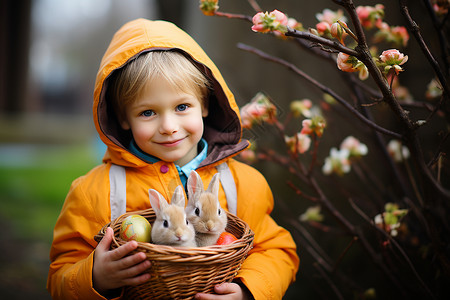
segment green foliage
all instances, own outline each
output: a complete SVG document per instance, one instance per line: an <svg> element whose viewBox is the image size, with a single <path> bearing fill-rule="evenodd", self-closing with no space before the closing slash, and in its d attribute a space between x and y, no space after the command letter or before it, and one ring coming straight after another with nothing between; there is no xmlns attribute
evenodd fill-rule
<svg viewBox="0 0 450 300"><path fill-rule="evenodd" d="M93 151L88 145L78 145L76 146L33 147L32 156L33 160L30 164L10 165L6 166L0 164L0 216L8 222L15 234L22 239L32 239L45 241L50 243L52 238L52 230L72 181L76 178L84 174L95 165ZM23 161L29 158L23 157Z"/></svg>

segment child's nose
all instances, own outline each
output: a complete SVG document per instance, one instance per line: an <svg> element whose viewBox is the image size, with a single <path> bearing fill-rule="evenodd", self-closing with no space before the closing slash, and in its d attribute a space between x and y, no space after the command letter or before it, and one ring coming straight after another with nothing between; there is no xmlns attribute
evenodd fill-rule
<svg viewBox="0 0 450 300"><path fill-rule="evenodd" d="M171 134L175 133L178 129L178 124L176 120L176 117L173 116L168 114L169 115L163 115L161 118L160 129L160 134Z"/></svg>

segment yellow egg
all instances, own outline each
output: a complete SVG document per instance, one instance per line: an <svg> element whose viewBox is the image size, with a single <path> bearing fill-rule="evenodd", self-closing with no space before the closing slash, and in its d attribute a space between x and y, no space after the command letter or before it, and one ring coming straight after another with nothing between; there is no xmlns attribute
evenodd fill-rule
<svg viewBox="0 0 450 300"><path fill-rule="evenodd" d="M151 226L147 219L142 216L138 215L130 215L123 220L120 231L120 238L125 239L123 240L129 241L134 240L140 242L151 242Z"/></svg>

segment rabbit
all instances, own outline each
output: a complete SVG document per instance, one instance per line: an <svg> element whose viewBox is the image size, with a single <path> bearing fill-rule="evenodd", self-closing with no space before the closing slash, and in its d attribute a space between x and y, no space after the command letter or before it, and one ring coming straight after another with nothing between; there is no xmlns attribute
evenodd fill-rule
<svg viewBox="0 0 450 300"><path fill-rule="evenodd" d="M151 233L152 242L156 244L183 247L196 247L195 236L195 231L193 225L187 220L184 208L185 208L185 200L183 188L182 186L177 186L171 200L171 204L169 205L164 197L157 191L153 189L149 190L150 203L156 215L156 218L152 226Z"/></svg>
<svg viewBox="0 0 450 300"><path fill-rule="evenodd" d="M227 215L220 205L218 196L219 188L219 173L215 173L205 192L201 178L196 171L191 171L187 181L188 199L188 203L186 207L186 212L188 220L194 227L196 235L196 240L198 247L215 245L221 233L224 232L227 224Z"/></svg>

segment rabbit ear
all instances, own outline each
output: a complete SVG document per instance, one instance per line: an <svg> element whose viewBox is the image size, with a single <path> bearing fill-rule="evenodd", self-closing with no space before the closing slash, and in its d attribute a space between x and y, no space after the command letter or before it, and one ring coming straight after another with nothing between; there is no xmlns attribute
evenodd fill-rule
<svg viewBox="0 0 450 300"><path fill-rule="evenodd" d="M165 207L169 205L168 204L165 198L157 191L153 189L150 189L149 192L149 197L151 205L156 215L159 215L161 210Z"/></svg>
<svg viewBox="0 0 450 300"><path fill-rule="evenodd" d="M193 170L190 174L187 181L187 186L189 202L193 201L198 198L199 194L203 192L204 191L203 186L203 184L201 178L197 172Z"/></svg>
<svg viewBox="0 0 450 300"><path fill-rule="evenodd" d="M219 190L219 185L220 173L216 173L213 177L211 181L208 186L207 190L206 191L211 193L216 196L218 196Z"/></svg>
<svg viewBox="0 0 450 300"><path fill-rule="evenodd" d="M171 204L173 204L179 206L183 208L185 207L185 199L183 189L184 188L180 185L181 186L177 186L173 195L171 199Z"/></svg>

